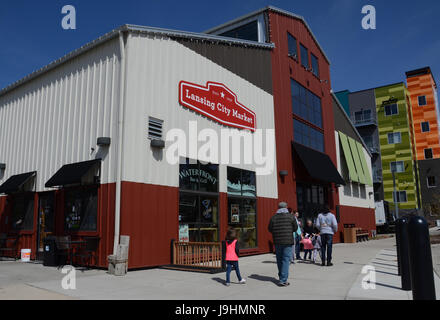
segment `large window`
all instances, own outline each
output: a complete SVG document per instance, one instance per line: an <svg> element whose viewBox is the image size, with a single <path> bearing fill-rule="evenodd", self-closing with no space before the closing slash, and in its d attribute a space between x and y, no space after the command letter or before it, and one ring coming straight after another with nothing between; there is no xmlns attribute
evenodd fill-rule
<svg viewBox="0 0 440 320"><path fill-rule="evenodd" d="M288 39L288 55L297 59L298 56L297 51L297 41L295 37L294 37L289 33L287 33Z"/></svg>
<svg viewBox="0 0 440 320"><path fill-rule="evenodd" d="M398 114L398 105L396 104L389 104L391 105L386 105L385 108L385 114L386 116L390 116Z"/></svg>
<svg viewBox="0 0 440 320"><path fill-rule="evenodd" d="M372 113L370 109L363 109L359 111L356 111L354 114L354 119L356 124L358 124L370 122L373 120L372 117Z"/></svg>
<svg viewBox="0 0 440 320"><path fill-rule="evenodd" d="M309 69L309 65L308 50L306 47L301 44L300 45L301 63L301 65L305 67L307 69Z"/></svg>
<svg viewBox="0 0 440 320"><path fill-rule="evenodd" d="M24 230L28 231L33 230L34 220L34 194L28 194L26 195L19 195L14 197L13 202L12 217L11 222L11 226L13 230Z"/></svg>
<svg viewBox="0 0 440 320"><path fill-rule="evenodd" d="M257 247L257 220L256 179L255 172L231 167L228 167L227 172L228 182L228 222L229 226L237 230L239 234L239 243L241 248L253 248Z"/></svg>
<svg viewBox="0 0 440 320"><path fill-rule="evenodd" d="M397 192L393 192L394 197L394 202L398 203L402 203L407 202L407 195L406 191L395 191Z"/></svg>
<svg viewBox="0 0 440 320"><path fill-rule="evenodd" d="M97 198L97 188L76 188L78 189L66 190L65 195L65 231L97 231L97 207L98 203Z"/></svg>
<svg viewBox="0 0 440 320"><path fill-rule="evenodd" d="M292 107L292 112L296 115L321 128L322 128L322 112L321 99L310 91L301 85L295 80L291 79L291 85Z"/></svg>
<svg viewBox="0 0 440 320"><path fill-rule="evenodd" d="M318 58L313 54L311 54L312 73L318 77L319 77L319 67Z"/></svg>
<svg viewBox="0 0 440 320"><path fill-rule="evenodd" d="M258 21L256 20L246 24L220 34L220 36L236 38L246 40L254 41L258 41Z"/></svg>
<svg viewBox="0 0 440 320"><path fill-rule="evenodd" d="M390 162L390 168L391 172L395 172L398 173L403 172L405 171L404 162L402 161L398 161L394 162Z"/></svg>
<svg viewBox="0 0 440 320"><path fill-rule="evenodd" d="M388 144L394 144L401 143L401 133L399 132L391 132L393 133L388 133Z"/></svg>
<svg viewBox="0 0 440 320"><path fill-rule="evenodd" d="M324 134L319 131L306 124L305 124L298 120L294 119L294 141L324 153Z"/></svg>
<svg viewBox="0 0 440 320"><path fill-rule="evenodd" d="M219 241L218 228L218 165L207 163L205 164L197 161L186 159L180 164L179 173L179 184L180 188L179 205L179 241L211 242Z"/></svg>

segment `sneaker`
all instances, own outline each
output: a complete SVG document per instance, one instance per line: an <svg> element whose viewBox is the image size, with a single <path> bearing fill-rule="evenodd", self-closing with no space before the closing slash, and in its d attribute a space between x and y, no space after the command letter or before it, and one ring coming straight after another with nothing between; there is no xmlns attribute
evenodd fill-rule
<svg viewBox="0 0 440 320"><path fill-rule="evenodd" d="M225 286L229 287L231 285L229 284L231 283L227 282L226 281Z"/></svg>
<svg viewBox="0 0 440 320"><path fill-rule="evenodd" d="M243 278L243 279L238 282L241 284L245 284L246 283L246 279Z"/></svg>
<svg viewBox="0 0 440 320"><path fill-rule="evenodd" d="M333 266L333 263L329 262L328 261L327 266Z"/></svg>
<svg viewBox="0 0 440 320"><path fill-rule="evenodd" d="M288 282L280 282L280 284L278 285L285 287L283 286L288 286L291 284Z"/></svg>

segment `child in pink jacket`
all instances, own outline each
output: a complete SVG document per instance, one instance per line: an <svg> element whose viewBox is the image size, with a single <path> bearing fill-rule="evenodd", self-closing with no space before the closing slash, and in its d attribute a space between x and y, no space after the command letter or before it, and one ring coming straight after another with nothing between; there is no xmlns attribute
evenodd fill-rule
<svg viewBox="0 0 440 320"><path fill-rule="evenodd" d="M245 279L241 277L238 261L239 259L239 249L236 231L232 229L227 230L226 241L226 286L230 286L230 274L233 268L234 268L238 279L240 284L246 283Z"/></svg>
<svg viewBox="0 0 440 320"><path fill-rule="evenodd" d="M311 261L312 257L312 252L314 248L313 243L312 245L311 235L307 234L306 233L304 237L301 241L304 247L304 259L305 261L307 259L307 255L309 255L309 258Z"/></svg>

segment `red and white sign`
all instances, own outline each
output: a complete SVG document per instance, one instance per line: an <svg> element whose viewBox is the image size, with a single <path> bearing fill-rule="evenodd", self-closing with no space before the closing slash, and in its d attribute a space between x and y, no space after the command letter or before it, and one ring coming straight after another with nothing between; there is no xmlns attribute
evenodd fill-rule
<svg viewBox="0 0 440 320"><path fill-rule="evenodd" d="M256 127L256 118L255 113L237 101L237 95L223 84L214 82L207 82L206 86L202 86L192 83L184 81L180 81L179 86L179 103L188 108L204 115L218 122L228 126L255 131Z"/></svg>

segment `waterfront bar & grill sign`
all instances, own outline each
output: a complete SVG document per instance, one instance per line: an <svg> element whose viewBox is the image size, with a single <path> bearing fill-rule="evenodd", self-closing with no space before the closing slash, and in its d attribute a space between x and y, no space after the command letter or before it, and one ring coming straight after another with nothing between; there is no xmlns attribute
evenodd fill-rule
<svg viewBox="0 0 440 320"><path fill-rule="evenodd" d="M192 110L202 114L222 124L237 128L255 131L256 127L256 114L237 101L237 95L223 84L214 82L207 82L206 86L202 86L192 83L184 81L180 81L179 86L179 103L184 106Z"/></svg>

